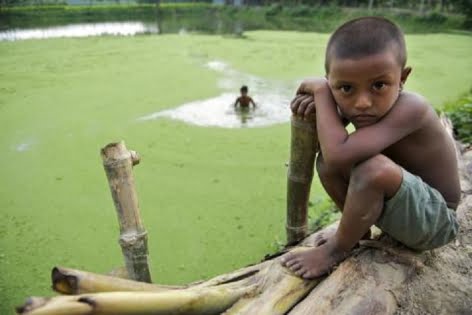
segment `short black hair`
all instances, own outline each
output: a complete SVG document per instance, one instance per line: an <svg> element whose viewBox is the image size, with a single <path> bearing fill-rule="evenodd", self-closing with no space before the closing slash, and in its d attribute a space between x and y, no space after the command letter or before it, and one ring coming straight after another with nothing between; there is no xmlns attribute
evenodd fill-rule
<svg viewBox="0 0 472 315"><path fill-rule="evenodd" d="M404 68L407 56L405 42L403 33L399 27L388 19L380 17L362 17L347 22L340 26L331 36L326 49L325 64L326 73L328 74L330 63L333 57L342 59L359 58L383 52L387 49L393 47L396 51L398 62Z"/></svg>
<svg viewBox="0 0 472 315"><path fill-rule="evenodd" d="M248 87L245 85L243 85L240 89L241 92L247 92L248 91Z"/></svg>

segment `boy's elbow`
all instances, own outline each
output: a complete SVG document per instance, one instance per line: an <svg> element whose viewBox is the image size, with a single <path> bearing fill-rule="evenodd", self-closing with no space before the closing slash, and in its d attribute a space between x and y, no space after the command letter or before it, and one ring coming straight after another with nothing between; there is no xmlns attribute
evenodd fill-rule
<svg viewBox="0 0 472 315"><path fill-rule="evenodd" d="M336 169L342 169L349 168L351 164L350 160L346 155L339 152L334 151L332 152L323 152L323 158L325 163L329 166Z"/></svg>

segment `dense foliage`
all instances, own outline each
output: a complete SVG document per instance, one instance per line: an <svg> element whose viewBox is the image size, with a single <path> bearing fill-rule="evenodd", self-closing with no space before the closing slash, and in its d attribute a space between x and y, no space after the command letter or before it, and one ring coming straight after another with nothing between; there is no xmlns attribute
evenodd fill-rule
<svg viewBox="0 0 472 315"><path fill-rule="evenodd" d="M463 17L461 27L467 29L472 29L472 0L423 0L419 1L405 0L338 0L332 1L318 0L241 0L245 8L253 6L266 12L267 16L275 16L285 13L291 16L298 17L312 17L317 16L318 11L328 8L353 8L367 11L371 14L376 13L373 11L389 11L388 15L404 15L408 16L413 15L420 19L429 19L434 22L444 23L447 18L450 14L459 14ZM233 7L234 0L222 0L218 1L208 0L191 0L186 1L180 0L0 0L0 11L4 8L19 6L60 5L84 5L89 6L117 4L126 6L140 4L151 4L154 6L169 4L173 5L178 4L201 4L226 3L226 7Z"/></svg>
<svg viewBox="0 0 472 315"><path fill-rule="evenodd" d="M454 128L455 135L457 139L467 144L472 144L472 87L468 94L466 94L458 100L454 102L449 103L445 105L444 109L452 121Z"/></svg>
<svg viewBox="0 0 472 315"><path fill-rule="evenodd" d="M182 17L196 17L193 22L185 27L190 30L208 33L231 33L236 28L243 31L263 29L268 30L285 30L331 32L340 24L350 19L361 16L370 15L384 16L397 22L406 33L427 33L444 32L461 28L464 20L463 16L455 14L444 14L437 11L432 11L421 14L413 10L400 10L380 9L369 10L363 8L328 6L317 7L308 5L290 6L275 5L260 7L243 6L243 7L213 5L208 3L172 3L162 2L159 6L152 4L132 4L126 5L104 4L89 6L56 5L42 6L25 6L7 7L0 11L0 29L23 28L45 26L53 26L74 23L134 20L157 22L163 22L165 17L170 17L177 22ZM164 33L173 32L167 27L163 27Z"/></svg>

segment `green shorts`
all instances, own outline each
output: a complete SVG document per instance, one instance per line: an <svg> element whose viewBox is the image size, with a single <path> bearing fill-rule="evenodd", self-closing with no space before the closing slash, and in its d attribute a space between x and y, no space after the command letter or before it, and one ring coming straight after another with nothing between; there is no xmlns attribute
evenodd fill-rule
<svg viewBox="0 0 472 315"><path fill-rule="evenodd" d="M443 197L438 191L427 184L419 177L414 175L403 169L403 178L401 186L397 192L392 198L385 202L383 212L376 224L380 229L407 246L414 249L423 250L435 248L445 245L455 238L459 229L455 211L448 208L446 202Z"/></svg>

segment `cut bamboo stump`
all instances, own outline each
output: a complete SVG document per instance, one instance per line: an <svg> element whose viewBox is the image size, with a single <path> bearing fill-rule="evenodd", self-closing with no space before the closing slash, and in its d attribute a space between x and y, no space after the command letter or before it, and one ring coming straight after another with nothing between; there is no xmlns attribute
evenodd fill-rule
<svg viewBox="0 0 472 315"><path fill-rule="evenodd" d="M151 278L148 263L147 232L144 227L141 219L132 167L139 163L140 159L136 152L128 150L123 142L109 144L101 149L101 156L118 217L120 228L120 236L119 241L124 257L127 272L130 279L151 283Z"/></svg>
<svg viewBox="0 0 472 315"><path fill-rule="evenodd" d="M301 240L307 235L308 227L308 219L307 212L315 158L318 150L318 142L315 119L304 120L296 116L292 116L291 121L291 141L290 158L287 177L287 220L286 224L287 244L293 244Z"/></svg>

